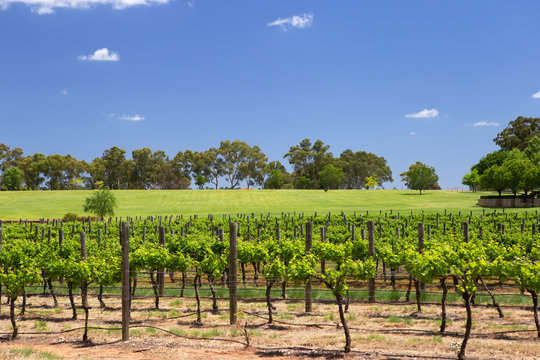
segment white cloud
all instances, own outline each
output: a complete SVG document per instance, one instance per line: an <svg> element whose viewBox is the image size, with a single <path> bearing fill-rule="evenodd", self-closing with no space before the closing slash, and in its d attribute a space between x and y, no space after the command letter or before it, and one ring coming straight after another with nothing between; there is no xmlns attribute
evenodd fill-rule
<svg viewBox="0 0 540 360"><path fill-rule="evenodd" d="M119 61L120 59L118 53L110 51L106 48L102 48L95 51L93 54L89 55L82 55L78 57L79 60L96 61Z"/></svg>
<svg viewBox="0 0 540 360"><path fill-rule="evenodd" d="M59 92L63 95L68 95L68 90L65 88L63 89Z"/></svg>
<svg viewBox="0 0 540 360"><path fill-rule="evenodd" d="M117 120L134 121L141 121L145 120L145 117L143 115L137 114L133 115L121 114L111 113L109 116L112 118L119 119Z"/></svg>
<svg viewBox="0 0 540 360"><path fill-rule="evenodd" d="M439 111L435 108L429 110L427 109L425 109L421 111L416 113L406 114L405 117L408 118L431 118L435 117L439 115Z"/></svg>
<svg viewBox="0 0 540 360"><path fill-rule="evenodd" d="M305 13L300 16L296 15L291 17L283 18L279 18L267 24L267 26L276 26L280 27L284 31L291 27L298 28L302 29L311 26L313 22L314 17L312 13Z"/></svg>
<svg viewBox="0 0 540 360"><path fill-rule="evenodd" d="M409 135L412 136L416 135L416 132L410 132Z"/></svg>
<svg viewBox="0 0 540 360"><path fill-rule="evenodd" d="M480 121L478 122L474 123L471 125L475 127L488 126L499 126L499 123L495 122Z"/></svg>
<svg viewBox="0 0 540 360"><path fill-rule="evenodd" d="M531 97L535 99L540 99L540 91L539 91L535 93L531 96Z"/></svg>
<svg viewBox="0 0 540 360"><path fill-rule="evenodd" d="M27 5L34 12L41 15L54 13L56 9L60 8L81 9L88 9L98 5L110 4L113 8L118 10L140 5L144 5L149 6L159 4L166 4L171 0L0 0L0 9L6 10L11 3L21 3Z"/></svg>
<svg viewBox="0 0 540 360"><path fill-rule="evenodd" d="M190 8L193 8L194 6L194 2L192 1L188 1L187 4Z"/></svg>

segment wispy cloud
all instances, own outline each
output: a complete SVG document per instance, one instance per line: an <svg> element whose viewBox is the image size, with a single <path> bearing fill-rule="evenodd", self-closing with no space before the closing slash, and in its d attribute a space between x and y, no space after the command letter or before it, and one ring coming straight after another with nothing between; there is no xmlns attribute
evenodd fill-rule
<svg viewBox="0 0 540 360"><path fill-rule="evenodd" d="M410 132L409 135L412 136L416 135L416 132L412 131L414 132Z"/></svg>
<svg viewBox="0 0 540 360"><path fill-rule="evenodd" d="M540 91L539 91L535 93L531 96L531 97L535 99L540 99Z"/></svg>
<svg viewBox="0 0 540 360"><path fill-rule="evenodd" d="M188 1L187 4L190 8L193 8L194 6L194 2L192 1Z"/></svg>
<svg viewBox="0 0 540 360"><path fill-rule="evenodd" d="M472 124L472 126L477 127L489 126L493 126L494 127L499 126L499 123L495 122L480 121Z"/></svg>
<svg viewBox="0 0 540 360"><path fill-rule="evenodd" d="M61 90L60 93L60 94L64 95L68 95L69 91L68 93L68 90L65 88Z"/></svg>
<svg viewBox="0 0 540 360"><path fill-rule="evenodd" d="M286 31L290 28L298 28L300 29L308 27L312 25L314 16L312 13L305 13L302 15L297 15L285 18L279 18L267 24L267 26L279 26L282 30Z"/></svg>
<svg viewBox="0 0 540 360"><path fill-rule="evenodd" d="M115 62L120 60L118 53L110 51L106 48L102 48L95 51L93 54L89 55L82 55L78 57L79 60L88 61L111 61Z"/></svg>
<svg viewBox="0 0 540 360"><path fill-rule="evenodd" d="M119 120L130 121L135 121L133 122L141 121L145 120L145 117L143 115L137 114L133 115L123 114L110 113L112 114L109 114L109 117L114 118Z"/></svg>
<svg viewBox="0 0 540 360"><path fill-rule="evenodd" d="M55 12L55 10L60 8L81 9L89 9L98 5L110 5L115 9L119 10L135 6L144 5L149 6L159 4L166 4L171 0L0 0L0 9L5 10L10 4L21 3L27 5L34 12L40 15L50 14Z"/></svg>
<svg viewBox="0 0 540 360"><path fill-rule="evenodd" d="M405 115L406 118L431 118L435 117L439 115L439 111L435 108L431 109L423 109L423 110L416 113L412 113L408 114Z"/></svg>

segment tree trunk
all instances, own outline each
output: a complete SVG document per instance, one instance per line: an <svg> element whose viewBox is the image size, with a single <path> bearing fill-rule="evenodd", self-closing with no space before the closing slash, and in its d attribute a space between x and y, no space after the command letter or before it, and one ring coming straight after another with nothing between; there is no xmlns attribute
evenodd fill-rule
<svg viewBox="0 0 540 360"><path fill-rule="evenodd" d="M504 318L504 315L500 306L496 300L492 292L490 291L485 283L481 277L479 279L487 292L490 296L492 300L493 306L496 307L497 310L500 318Z"/></svg>
<svg viewBox="0 0 540 360"><path fill-rule="evenodd" d="M22 303L22 307L21 311L19 315L24 315L26 310L27 300L25 289L23 286L22 295L23 299Z"/></svg>
<svg viewBox="0 0 540 360"><path fill-rule="evenodd" d="M527 289L527 291L531 294L533 302L533 307L535 324L537 329L538 338L540 338L540 323L538 313L538 297L537 293L533 290Z"/></svg>
<svg viewBox="0 0 540 360"><path fill-rule="evenodd" d="M197 322L200 323L201 323L201 319L200 302L199 294L198 289L198 278L200 275L196 274L194 280L194 286L195 294L197 305Z"/></svg>
<svg viewBox="0 0 540 360"><path fill-rule="evenodd" d="M268 281L267 279L266 294L266 300L268 311L269 319L268 323L271 324L272 324L273 320L272 310L271 295L271 291L274 281Z"/></svg>
<svg viewBox="0 0 540 360"><path fill-rule="evenodd" d="M446 312L446 300L448 289L446 283L446 277L444 277L440 279L440 283L442 287L443 291L441 303L441 321L440 332L442 333L445 331L447 315Z"/></svg>
<svg viewBox="0 0 540 360"><path fill-rule="evenodd" d="M13 330L12 335L12 339L15 339L18 335L18 327L15 320L15 304L16 298L11 298L10 307L10 318Z"/></svg>
<svg viewBox="0 0 540 360"><path fill-rule="evenodd" d="M415 279L414 282L415 283L416 297L417 311L420 312L422 311L421 306L421 299L420 301L421 295L420 283L419 281Z"/></svg>
<svg viewBox="0 0 540 360"><path fill-rule="evenodd" d="M246 284L246 279L245 264L243 263L239 264L241 265L242 277L243 285L245 288Z"/></svg>
<svg viewBox="0 0 540 360"><path fill-rule="evenodd" d="M58 306L58 302L55 294L54 291L51 279L49 277L48 280L47 280L50 292L53 298L54 306L56 309Z"/></svg>
<svg viewBox="0 0 540 360"><path fill-rule="evenodd" d="M214 276L210 275L208 277L208 282L210 290L212 294L212 307L214 311L217 311L218 309L217 301L216 297L216 293L213 284L213 277Z"/></svg>
<svg viewBox="0 0 540 360"><path fill-rule="evenodd" d="M71 282L68 282L68 294L72 310L73 315L72 316L72 320L76 320L77 319L77 315L76 308L73 296L73 287Z"/></svg>
<svg viewBox="0 0 540 360"><path fill-rule="evenodd" d="M410 301L410 297L412 284L412 277L413 276L409 275L409 281L407 290L405 298L405 301L408 302Z"/></svg>
<svg viewBox="0 0 540 360"><path fill-rule="evenodd" d="M159 309L159 298L158 285L156 280L154 277L154 271L150 271L150 277L154 294L155 298L155 308L158 309Z"/></svg>
<svg viewBox="0 0 540 360"><path fill-rule="evenodd" d="M467 292L463 292L462 296L464 300L467 314L465 334L463 340L460 350L458 354L458 360L466 360L466 355L465 355L467 343L470 336L472 325L472 313L470 300L472 295Z"/></svg>
<svg viewBox="0 0 540 360"><path fill-rule="evenodd" d="M347 353L351 351L351 340L350 333L346 320L344 313L342 301L343 300L341 295L337 295L336 298L337 303L339 308L339 312L340 318L343 328L345 335L345 346L344 351Z"/></svg>
<svg viewBox="0 0 540 360"><path fill-rule="evenodd" d="M395 292L396 288L396 282L395 275L396 269L392 269L392 267L390 270L391 274L390 279L391 277L391 282L392 288Z"/></svg>
<svg viewBox="0 0 540 360"><path fill-rule="evenodd" d="M286 280L283 280L281 285L282 289L282 298L285 299L286 297L286 287L287 283Z"/></svg>
<svg viewBox="0 0 540 360"><path fill-rule="evenodd" d="M258 278L258 264L256 263L251 264L253 265L254 271L254 286L256 287L259 285L257 284Z"/></svg>
<svg viewBox="0 0 540 360"><path fill-rule="evenodd" d="M184 291L186 284L186 273L184 272L182 272L182 282L180 294L180 297L183 297L184 295Z"/></svg>
<svg viewBox="0 0 540 360"><path fill-rule="evenodd" d="M100 304L100 308L105 308L106 306L106 305L103 300L103 285L100 284L99 289L98 300Z"/></svg>
<svg viewBox="0 0 540 360"><path fill-rule="evenodd" d="M88 341L88 324L89 310L87 298L87 288L88 284L84 283L82 284L81 285L81 294L82 306L84 310L85 314L85 324L84 329L83 340L84 342Z"/></svg>
<svg viewBox="0 0 540 360"><path fill-rule="evenodd" d="M133 279L133 283L131 291L131 295L132 297L135 296L136 289L138 284L137 275L136 273L135 276Z"/></svg>

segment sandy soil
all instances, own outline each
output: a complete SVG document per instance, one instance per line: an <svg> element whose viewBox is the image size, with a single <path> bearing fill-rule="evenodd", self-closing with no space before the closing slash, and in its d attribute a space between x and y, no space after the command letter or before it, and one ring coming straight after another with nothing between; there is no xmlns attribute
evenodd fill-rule
<svg viewBox="0 0 540 360"><path fill-rule="evenodd" d="M195 322L195 298L162 298L160 310L154 309L152 298L132 300L132 325L129 342L121 342L121 332L113 329L120 326L120 297L105 298L108 308L101 309L94 295L90 297L90 315L89 326L103 328L89 330L90 343L82 343L82 330L72 330L84 326L84 312L78 308L79 320L71 320L71 311L67 297L59 297L59 307L54 309L51 297L33 296L28 299L27 314L18 317L20 336L15 340L10 340L11 325L8 316L9 307L2 305L0 312L0 359L209 359L331 359L340 358L363 359L454 359L461 343L465 320L465 312L462 306L450 306L447 311L451 320L444 335L439 333L440 306L424 306L422 313L415 313L416 307L412 304L380 304L352 303L347 318L351 330L353 353L346 355L341 352L344 345L343 329L338 326L339 318L336 305L315 303L311 314L305 314L303 301L276 300L275 324L267 325L266 303L262 302L239 302L239 326L230 326L226 301L219 301L221 311L211 312L211 302L206 299L202 301L202 325ZM467 352L470 359L540 359L540 339L536 338L532 310L520 307L504 308L505 318L499 318L495 309L479 306L474 308L473 333ZM241 343L225 342L211 339L235 340ZM246 331L251 347L240 344L246 342ZM16 310L20 312L20 299ZM175 333L178 337L159 329ZM81 303L77 296L77 306Z"/></svg>

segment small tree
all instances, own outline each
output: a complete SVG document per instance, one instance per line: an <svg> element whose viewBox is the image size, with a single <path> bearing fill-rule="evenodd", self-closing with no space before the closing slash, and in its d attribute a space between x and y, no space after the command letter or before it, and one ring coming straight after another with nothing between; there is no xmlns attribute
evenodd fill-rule
<svg viewBox="0 0 540 360"><path fill-rule="evenodd" d="M366 183L365 185L366 189L375 188L377 185L378 187L378 182L379 180L376 175L374 175L366 178Z"/></svg>
<svg viewBox="0 0 540 360"><path fill-rule="evenodd" d="M505 167L501 166L494 165L485 171L480 177L480 183L483 188L497 191L500 198L503 191L509 187L510 175Z"/></svg>
<svg viewBox="0 0 540 360"><path fill-rule="evenodd" d="M264 188L269 189L280 189L283 184L283 176L282 172L276 169L275 169L270 172L270 173L264 184Z"/></svg>
<svg viewBox="0 0 540 360"><path fill-rule="evenodd" d="M10 168L5 171L2 177L2 182L4 186L5 186L7 190L20 190L23 182L23 173L19 168L13 167L14 168Z"/></svg>
<svg viewBox="0 0 540 360"><path fill-rule="evenodd" d="M197 185L199 189L203 189L205 184L209 182L210 181L208 178L201 174L200 174L195 177L195 184Z"/></svg>
<svg viewBox="0 0 540 360"><path fill-rule="evenodd" d="M470 189L474 192L478 191L477 190L480 186L480 175L479 175L477 170L476 169L472 169L470 173L465 174L462 179L462 184L465 185L469 186Z"/></svg>
<svg viewBox="0 0 540 360"><path fill-rule="evenodd" d="M86 198L83 208L85 212L90 212L101 218L108 215L113 217L115 209L117 206L117 200L113 193L107 188L103 189L94 191L90 197Z"/></svg>
<svg viewBox="0 0 540 360"><path fill-rule="evenodd" d="M340 186L344 176L341 168L334 167L333 165L329 164L324 167L319 173L319 179L320 187L326 191L330 189L335 189Z"/></svg>
<svg viewBox="0 0 540 360"><path fill-rule="evenodd" d="M423 190L429 189L435 187L438 180L438 177L435 172L435 169L420 162L416 162L416 163L410 166L408 171L404 172L400 175L408 188L414 190L419 190L421 195Z"/></svg>

